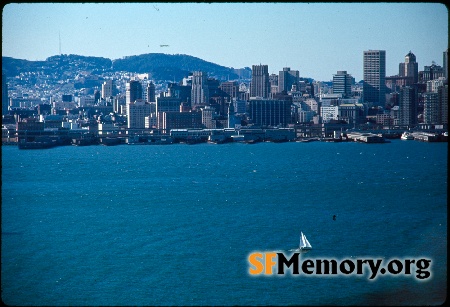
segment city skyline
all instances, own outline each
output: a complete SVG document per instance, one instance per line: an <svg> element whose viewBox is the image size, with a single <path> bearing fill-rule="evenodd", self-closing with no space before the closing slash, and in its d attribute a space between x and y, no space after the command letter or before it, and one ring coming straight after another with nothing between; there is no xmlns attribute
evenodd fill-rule
<svg viewBox="0 0 450 307"><path fill-rule="evenodd" d="M187 54L223 66L241 68L259 64L268 65L269 74L280 72L285 66L299 71L300 76L328 82L337 71L346 71L358 81L363 79L363 51L368 50L386 50L386 76L397 75L399 66L410 50L416 55L420 71L426 65L431 65L433 61L442 66L443 53L448 47L448 11L443 3L222 3L203 4L199 3L74 3L70 4L56 3L21 4L13 3L2 7L2 56L31 60L44 60L48 57L61 53L103 57L114 60L126 56L150 53Z"/></svg>

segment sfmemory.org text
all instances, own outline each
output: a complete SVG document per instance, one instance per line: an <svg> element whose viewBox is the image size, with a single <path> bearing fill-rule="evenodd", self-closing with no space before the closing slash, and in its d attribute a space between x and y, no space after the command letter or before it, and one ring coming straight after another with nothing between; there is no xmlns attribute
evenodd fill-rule
<svg viewBox="0 0 450 307"><path fill-rule="evenodd" d="M286 271L294 275L298 275L303 274L307 276L314 275L363 275L369 272L369 279L374 280L380 275L410 275L414 276L419 280L424 280L431 277L431 260L423 258L415 259L391 259L385 262L384 259L344 259L340 260L332 259L301 259L300 253L294 253L289 257L282 253L270 252L254 252L247 257L250 265L249 270L249 275L258 275L262 274L267 275L284 275Z"/></svg>

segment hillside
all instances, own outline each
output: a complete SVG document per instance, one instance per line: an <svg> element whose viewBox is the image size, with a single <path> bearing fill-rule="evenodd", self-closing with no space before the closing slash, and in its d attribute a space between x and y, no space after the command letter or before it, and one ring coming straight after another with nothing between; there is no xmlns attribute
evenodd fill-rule
<svg viewBox="0 0 450 307"><path fill-rule="evenodd" d="M2 72L9 77L13 77L23 73L32 73L50 75L67 75L69 72L75 74L81 71L88 72L92 74L100 74L106 72L117 72L122 71L140 73L150 73L153 79L157 81L172 80L180 81L184 77L188 76L191 72L199 70L207 72L209 77L214 77L222 81L230 79L231 80L239 78L238 73L243 77L248 77L251 73L249 68L235 69L222 66L188 55L171 55L159 53L146 54L126 57L120 59L112 60L100 57L90 57L75 55L58 55L47 58L45 61L32 61L17 59L10 57L2 57Z"/></svg>
<svg viewBox="0 0 450 307"><path fill-rule="evenodd" d="M200 70L208 73L208 76L214 77L220 80L237 79L238 76L233 69L215 64L192 56L179 54L173 55L158 53L150 53L141 55L125 57L113 61L113 70L118 71L128 71L140 73L151 73L153 79L160 80L180 80L191 72Z"/></svg>

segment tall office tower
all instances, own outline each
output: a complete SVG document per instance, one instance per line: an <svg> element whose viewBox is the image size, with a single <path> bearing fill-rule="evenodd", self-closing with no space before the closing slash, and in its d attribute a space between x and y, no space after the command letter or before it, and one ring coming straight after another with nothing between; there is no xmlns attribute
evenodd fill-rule
<svg viewBox="0 0 450 307"><path fill-rule="evenodd" d="M448 125L448 83L445 83L443 86L438 88L439 111L440 116L438 124Z"/></svg>
<svg viewBox="0 0 450 307"><path fill-rule="evenodd" d="M268 68L268 65L252 65L252 79L250 89L250 97L265 98L269 98L270 88Z"/></svg>
<svg viewBox="0 0 450 307"><path fill-rule="evenodd" d="M146 90L147 94L147 102L155 102L155 85L150 80L150 82L147 86Z"/></svg>
<svg viewBox="0 0 450 307"><path fill-rule="evenodd" d="M408 77L408 80L406 81L406 85L411 85L418 82L418 64L416 61L416 56L410 51L405 57L405 62L399 64L399 76L402 77Z"/></svg>
<svg viewBox="0 0 450 307"><path fill-rule="evenodd" d="M113 95L113 81L111 80L106 80L102 85L102 99L106 99L112 97Z"/></svg>
<svg viewBox="0 0 450 307"><path fill-rule="evenodd" d="M278 92L280 93L284 91L286 92L291 91L292 85L294 85L298 86L299 78L299 71L297 70L292 70L291 71L289 67L284 67L282 71L279 71L278 80Z"/></svg>
<svg viewBox="0 0 450 307"><path fill-rule="evenodd" d="M130 80L130 81L126 83L126 103L127 105L138 100L142 99L142 87L141 83L137 80Z"/></svg>
<svg viewBox="0 0 450 307"><path fill-rule="evenodd" d="M444 76L447 80L448 78L448 48L447 50L443 52L443 62L444 72Z"/></svg>
<svg viewBox="0 0 450 307"><path fill-rule="evenodd" d="M443 76L440 79L427 81L427 91L422 95L424 104L424 124L448 124L448 84L447 80Z"/></svg>
<svg viewBox="0 0 450 307"><path fill-rule="evenodd" d="M385 50L370 50L364 51L363 62L363 96L364 102L368 102L375 106L380 106L384 107L386 98L385 97L386 88L385 84L386 70L386 54Z"/></svg>
<svg viewBox="0 0 450 307"><path fill-rule="evenodd" d="M209 99L208 86L208 80L207 75L205 72L199 71L194 71L192 77L191 100L191 107L194 108L199 105L203 105L207 104Z"/></svg>
<svg viewBox="0 0 450 307"><path fill-rule="evenodd" d="M400 92L399 107L399 125L412 126L416 125L417 121L418 94L416 88L411 86L406 86L401 88Z"/></svg>
<svg viewBox="0 0 450 307"><path fill-rule="evenodd" d="M336 94L342 94L342 98L347 98L351 96L351 90L352 76L345 71L338 71L336 72L338 73L333 75L333 93Z"/></svg>
<svg viewBox="0 0 450 307"><path fill-rule="evenodd" d="M423 115L424 123L427 124L438 124L439 122L439 104L438 93L436 92L426 92L422 94L424 107Z"/></svg>
<svg viewBox="0 0 450 307"><path fill-rule="evenodd" d="M2 74L2 115L6 115L8 112L9 101L8 96L7 76L3 73Z"/></svg>

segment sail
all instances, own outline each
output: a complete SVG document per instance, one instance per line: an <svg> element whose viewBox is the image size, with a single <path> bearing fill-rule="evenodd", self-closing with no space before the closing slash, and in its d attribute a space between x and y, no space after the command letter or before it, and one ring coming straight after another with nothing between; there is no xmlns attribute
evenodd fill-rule
<svg viewBox="0 0 450 307"><path fill-rule="evenodd" d="M313 247L311 245L304 234L301 231L300 244L300 248L309 248Z"/></svg>
<svg viewBox="0 0 450 307"><path fill-rule="evenodd" d="M304 246L311 248L312 247L308 240L307 239L305 235L304 237L305 243L306 245Z"/></svg>
<svg viewBox="0 0 450 307"><path fill-rule="evenodd" d="M300 248L305 247L306 245L305 237L303 233L301 231L300 244Z"/></svg>

